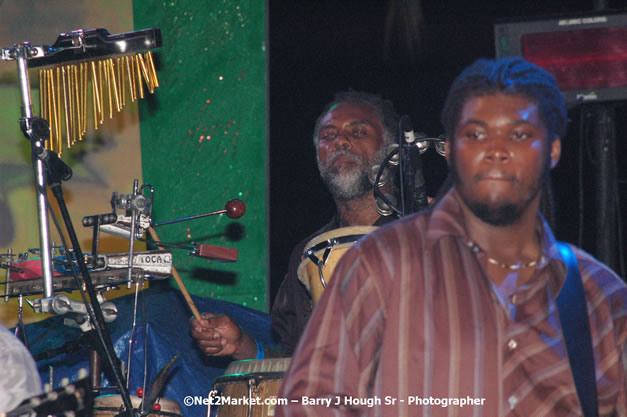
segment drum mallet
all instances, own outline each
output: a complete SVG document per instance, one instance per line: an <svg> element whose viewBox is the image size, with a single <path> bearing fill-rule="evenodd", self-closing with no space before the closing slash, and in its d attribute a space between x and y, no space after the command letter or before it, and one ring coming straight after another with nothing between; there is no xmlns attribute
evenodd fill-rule
<svg viewBox="0 0 627 417"><path fill-rule="evenodd" d="M218 261L229 262L234 262L237 258L237 250L210 245L199 245L192 254L201 257ZM153 226L158 226L219 214L226 213L228 217L235 219L242 217L246 210L246 206L241 200L233 199L225 204L225 209L210 213L179 219L163 222ZM194 303L174 265L172 267L172 273L189 307L197 320L201 320L201 315ZM160 249L164 248L158 244L161 242L152 225L148 230L152 238Z"/></svg>
<svg viewBox="0 0 627 417"><path fill-rule="evenodd" d="M187 304L191 310L196 320L201 320L201 315L185 286L175 266L173 264L172 269L172 273L182 293ZM156 232L153 227L149 227L149 232L152 238L160 249L163 249L163 247L159 245L160 240Z"/></svg>

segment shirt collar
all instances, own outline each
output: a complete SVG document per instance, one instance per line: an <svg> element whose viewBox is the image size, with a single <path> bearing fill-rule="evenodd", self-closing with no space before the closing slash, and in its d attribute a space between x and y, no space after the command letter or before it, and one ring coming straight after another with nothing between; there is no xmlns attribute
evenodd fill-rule
<svg viewBox="0 0 627 417"><path fill-rule="evenodd" d="M432 209L431 215L428 221L426 239L426 248L431 249L441 238L446 237L460 238L468 241L468 236L466 232L460 205L457 199L457 193L454 187L451 188L436 204ZM543 216L538 212L537 232L539 233L541 241L541 252L545 260L538 268L542 268L549 264L555 264L560 272L560 275L565 275L566 271L566 267L560 255L557 241Z"/></svg>
<svg viewBox="0 0 627 417"><path fill-rule="evenodd" d="M428 221L426 239L426 248L430 249L442 238L446 236L466 238L466 235L461 208L456 198L456 190L452 187L432 208L431 215Z"/></svg>

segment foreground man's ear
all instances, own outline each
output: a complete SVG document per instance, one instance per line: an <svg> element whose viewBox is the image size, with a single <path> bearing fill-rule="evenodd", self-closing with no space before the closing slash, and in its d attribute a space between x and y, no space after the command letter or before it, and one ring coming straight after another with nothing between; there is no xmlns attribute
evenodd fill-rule
<svg viewBox="0 0 627 417"><path fill-rule="evenodd" d="M444 148L445 152L444 156L447 162L447 164L450 164L450 148L451 144L450 139L446 138L445 139Z"/></svg>
<svg viewBox="0 0 627 417"><path fill-rule="evenodd" d="M556 136L553 140L553 141L551 145L551 151L550 155L551 159L551 169L553 169L558 163L560 159L561 155L561 142L560 138Z"/></svg>

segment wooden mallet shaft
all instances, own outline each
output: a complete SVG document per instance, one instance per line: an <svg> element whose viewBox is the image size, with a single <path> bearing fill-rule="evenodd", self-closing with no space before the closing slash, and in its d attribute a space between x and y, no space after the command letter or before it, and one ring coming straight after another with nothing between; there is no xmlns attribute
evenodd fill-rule
<svg viewBox="0 0 627 417"><path fill-rule="evenodd" d="M172 273L184 297L187 304L191 310L196 320L201 320L201 315L192 299L183 282L175 266L173 264L172 269ZM159 245L160 240L156 232L153 227L149 227L149 232L152 238L160 249L165 249Z"/></svg>

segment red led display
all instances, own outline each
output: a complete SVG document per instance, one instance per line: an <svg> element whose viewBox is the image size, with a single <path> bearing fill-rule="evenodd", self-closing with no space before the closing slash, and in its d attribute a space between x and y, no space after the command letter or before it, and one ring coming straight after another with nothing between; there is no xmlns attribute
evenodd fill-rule
<svg viewBox="0 0 627 417"><path fill-rule="evenodd" d="M522 56L530 61L552 73L555 77L560 89L565 90L607 88L627 86L627 27L607 27L555 32L529 33L521 36Z"/></svg>

